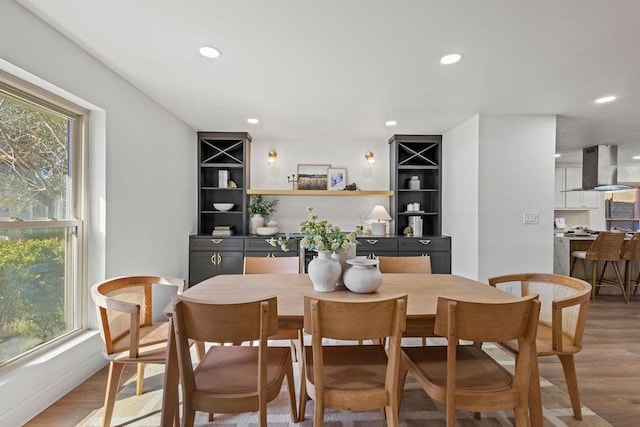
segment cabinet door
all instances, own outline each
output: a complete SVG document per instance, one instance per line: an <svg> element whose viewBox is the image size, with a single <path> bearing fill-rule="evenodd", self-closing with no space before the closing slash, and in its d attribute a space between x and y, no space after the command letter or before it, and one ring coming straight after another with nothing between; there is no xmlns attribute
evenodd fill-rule
<svg viewBox="0 0 640 427"><path fill-rule="evenodd" d="M556 168L555 173L554 189L555 189L554 196L555 194L554 201L554 207L559 208L565 208L565 192L564 194L565 186L565 168Z"/></svg>
<svg viewBox="0 0 640 427"><path fill-rule="evenodd" d="M244 257L243 252L237 252L231 251L227 252L221 251L191 251L190 255L189 270L189 286L192 286L211 277L221 274L242 274L243 270Z"/></svg>
<svg viewBox="0 0 640 427"><path fill-rule="evenodd" d="M578 167L569 167L565 169L565 189L570 190L582 187L582 169ZM582 197L584 192L580 191L569 191L565 193L565 207L570 208L578 208L584 206Z"/></svg>

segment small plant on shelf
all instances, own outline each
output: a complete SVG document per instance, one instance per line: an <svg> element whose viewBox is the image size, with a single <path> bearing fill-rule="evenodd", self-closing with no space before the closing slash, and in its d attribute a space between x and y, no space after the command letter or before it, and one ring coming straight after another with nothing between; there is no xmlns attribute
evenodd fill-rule
<svg viewBox="0 0 640 427"><path fill-rule="evenodd" d="M253 215L270 215L277 211L278 200L276 199L268 200L263 198L262 195L252 195L250 198L250 203L248 208L248 212Z"/></svg>

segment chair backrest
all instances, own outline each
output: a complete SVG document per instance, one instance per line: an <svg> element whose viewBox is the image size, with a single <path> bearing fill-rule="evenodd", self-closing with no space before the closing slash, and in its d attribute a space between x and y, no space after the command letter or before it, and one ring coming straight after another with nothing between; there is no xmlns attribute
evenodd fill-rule
<svg viewBox="0 0 640 427"><path fill-rule="evenodd" d="M640 233L634 233L631 238L626 244L622 250L620 258L624 260L629 260L636 261L640 260Z"/></svg>
<svg viewBox="0 0 640 427"><path fill-rule="evenodd" d="M106 280L92 286L91 291L92 298L96 306L101 333L106 349L106 354L113 354L115 350L115 342L130 333L131 339L129 351L132 357L136 357L139 337L137 332L140 327L149 326L153 323L152 314L153 288L153 284L174 286L178 295L184 290L185 280L176 278L153 276L123 276Z"/></svg>
<svg viewBox="0 0 640 427"><path fill-rule="evenodd" d="M300 266L299 257L244 257L244 274L272 274L276 273L293 274L298 274L300 271Z"/></svg>
<svg viewBox="0 0 640 427"><path fill-rule="evenodd" d="M552 348L558 351L562 351L562 334L571 337L574 346L581 348L587 312L592 286L587 282L577 278L562 275L537 273L522 273L489 278L489 284L495 287L507 285L514 282L519 288L521 295L538 294L541 305L539 323L552 327Z"/></svg>
<svg viewBox="0 0 640 427"><path fill-rule="evenodd" d="M259 340L259 350L260 354L256 362L260 364L258 372L260 388L264 386L266 379L266 359L267 337L278 333L277 298L274 296L259 300L234 303L209 303L178 296L173 306L173 315L179 366L184 386L187 390L192 390L196 387L189 344L189 340L209 342L238 342Z"/></svg>
<svg viewBox="0 0 640 427"><path fill-rule="evenodd" d="M593 243L589 247L586 254L586 259L606 261L616 261L620 259L620 255L625 236L625 233L617 232L600 232L597 236Z"/></svg>
<svg viewBox="0 0 640 427"><path fill-rule="evenodd" d="M330 297L304 296L304 331L312 335L316 335L321 338L328 338L340 340L360 340L377 339L390 336L405 329L406 305L407 295L398 295L393 297L375 298L364 300L354 300L334 299Z"/></svg>
<svg viewBox="0 0 640 427"><path fill-rule="evenodd" d="M380 272L385 273L421 273L430 274L432 273L431 266L431 260L429 256L408 256L402 257L379 256L378 259Z"/></svg>
<svg viewBox="0 0 640 427"><path fill-rule="evenodd" d="M448 341L448 354L452 356L448 358L448 380L453 384L455 380L455 360L456 348L459 340L466 340L476 342L497 342L517 340L520 350L516 359L516 368L514 384L521 386L528 383L532 358L532 350L535 343L540 306L537 295L529 295L509 302L493 303L462 301L439 297L434 332L438 335L446 337ZM454 374L453 379L449 377L450 372Z"/></svg>

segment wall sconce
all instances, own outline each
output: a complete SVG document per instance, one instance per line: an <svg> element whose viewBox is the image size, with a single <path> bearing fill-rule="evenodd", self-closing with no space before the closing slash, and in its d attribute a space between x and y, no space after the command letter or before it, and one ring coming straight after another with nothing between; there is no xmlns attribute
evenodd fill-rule
<svg viewBox="0 0 640 427"><path fill-rule="evenodd" d="M367 163L371 164L375 163L375 161L374 154L370 151L369 151L365 153L365 158L367 162Z"/></svg>
<svg viewBox="0 0 640 427"><path fill-rule="evenodd" d="M270 150L268 153L268 157L267 164L269 165L273 165L276 163L277 153L275 150Z"/></svg>

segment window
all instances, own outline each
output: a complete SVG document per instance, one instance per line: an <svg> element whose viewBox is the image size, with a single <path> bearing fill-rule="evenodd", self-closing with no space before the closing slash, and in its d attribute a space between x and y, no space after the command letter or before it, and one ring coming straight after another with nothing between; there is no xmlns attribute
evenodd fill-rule
<svg viewBox="0 0 640 427"><path fill-rule="evenodd" d="M80 285L83 281L85 258L83 239L84 219L84 138L88 113L76 105L0 71L0 367L24 356L46 348L79 331L83 326L83 296Z"/></svg>

